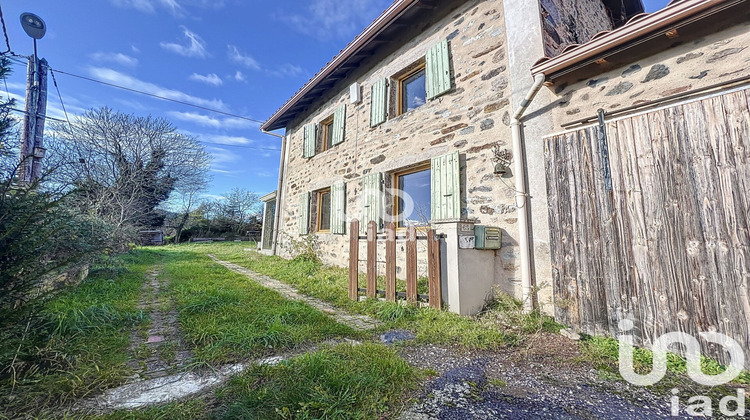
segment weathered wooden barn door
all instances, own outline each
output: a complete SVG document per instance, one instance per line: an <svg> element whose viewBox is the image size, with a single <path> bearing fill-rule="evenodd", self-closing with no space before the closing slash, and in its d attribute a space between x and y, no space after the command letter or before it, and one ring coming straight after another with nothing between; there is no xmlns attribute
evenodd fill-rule
<svg viewBox="0 0 750 420"><path fill-rule="evenodd" d="M683 331L698 337L698 332L713 330L728 334L750 351L750 133L749 90L745 89L547 137L545 141L547 179L556 318L561 322L575 326L588 333L618 333L618 321L626 317L634 320L636 340L647 345L664 332ZM716 357L723 358L719 348L705 347Z"/></svg>

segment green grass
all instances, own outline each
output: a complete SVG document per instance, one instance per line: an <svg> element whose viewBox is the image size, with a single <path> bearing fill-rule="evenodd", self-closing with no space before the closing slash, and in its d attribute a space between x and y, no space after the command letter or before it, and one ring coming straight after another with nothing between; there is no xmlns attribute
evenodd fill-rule
<svg viewBox="0 0 750 420"><path fill-rule="evenodd" d="M125 410L119 410L109 414L103 415L99 415L83 416L82 418L88 420L196 420L211 419L210 411L205 402L199 399L194 399L182 402L176 402L160 406L149 408L129 411Z"/></svg>
<svg viewBox="0 0 750 420"><path fill-rule="evenodd" d="M4 368L0 374L0 413L13 417L28 413L40 413L119 384L133 372L125 365L131 329L148 320L137 308L141 285L146 272L159 258L155 252L138 250L123 256L124 269L95 271L80 285L46 302L37 313L28 316L29 333L25 335L26 323L5 327L0 332L0 365Z"/></svg>
<svg viewBox="0 0 750 420"><path fill-rule="evenodd" d="M585 336L581 343L583 353L582 358L599 370L619 376L618 362L619 358L619 344L616 339L609 337L598 337ZM652 366L653 354L650 350L643 348L635 348L633 355L634 368L636 372L643 374L650 372ZM675 375L685 375L687 371L685 358L673 353L667 353L667 371ZM705 374L714 375L724 372L726 367L712 359L701 356L701 369ZM738 384L750 384L750 372L745 370L732 382Z"/></svg>
<svg viewBox="0 0 750 420"><path fill-rule="evenodd" d="M246 245L231 243L215 243L210 244L195 244L179 246L201 254L210 253L220 258L269 276L294 286L302 293L318 298L351 312L369 315L384 321L386 329L395 328L409 329L416 333L418 342L458 345L467 348L491 349L519 343L528 334L544 330L557 331L561 327L548 318L537 313L523 314L520 303L510 298L501 299L479 318L464 317L445 311L439 311L427 308L420 309L395 303L369 299L358 303L348 298L348 269L326 266L311 258L298 258L287 260L274 256L265 256L252 251L245 251Z"/></svg>
<svg viewBox="0 0 750 420"><path fill-rule="evenodd" d="M208 364L215 365L292 349L306 343L344 337L359 337L360 335L349 327L336 322L316 309L304 303L286 299L276 292L265 288L244 276L233 272L215 263L204 254L194 252L188 247L164 247L158 249L165 262L162 275L169 280L168 293L173 297L179 316L180 327L185 337L192 345L197 365Z"/></svg>
<svg viewBox="0 0 750 420"><path fill-rule="evenodd" d="M226 388L216 392L221 404L217 412L220 418L275 419L376 419L388 414L399 403L404 392L414 387L420 378L419 373L406 362L399 358L393 350L381 344L370 343L359 345L344 344L306 354L275 366L258 366L232 379Z"/></svg>

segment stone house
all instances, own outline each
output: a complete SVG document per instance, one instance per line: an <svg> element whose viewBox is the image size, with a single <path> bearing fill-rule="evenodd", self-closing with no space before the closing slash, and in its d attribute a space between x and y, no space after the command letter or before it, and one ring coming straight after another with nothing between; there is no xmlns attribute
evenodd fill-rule
<svg viewBox="0 0 750 420"><path fill-rule="evenodd" d="M565 46L615 28L643 9L640 0L550 0L505 2L500 0L397 0L310 80L260 127L264 130L285 129L279 187L275 199L274 253L289 257L288 244L304 235L315 234L324 263L345 266L348 261L348 221L355 218L364 223L375 220L380 230L390 220L399 227L432 225L448 235L445 246L449 275L444 290L449 309L464 314L478 311L494 286L523 300L529 308L533 302L549 313L552 309L551 269L544 185L544 159L525 162L520 132L519 114L527 105L526 94L533 83L529 70L539 57L564 51ZM459 250L456 233L474 224L498 227L502 229L502 245L496 250ZM553 115L545 109L537 109L533 129L548 134L553 126ZM545 214L543 218L532 217L535 205ZM527 173L542 174L542 178L527 177ZM552 102L553 92L541 94Z"/></svg>

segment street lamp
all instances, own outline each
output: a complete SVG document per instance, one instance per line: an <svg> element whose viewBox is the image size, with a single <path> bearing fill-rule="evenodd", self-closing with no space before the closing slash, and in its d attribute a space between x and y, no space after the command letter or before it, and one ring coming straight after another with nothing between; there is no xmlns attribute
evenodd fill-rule
<svg viewBox="0 0 750 420"><path fill-rule="evenodd" d="M25 12L27 13L22 13L20 17L22 26L27 35L35 40L43 38L46 32L46 26L44 21L38 16L32 13Z"/></svg>
<svg viewBox="0 0 750 420"><path fill-rule="evenodd" d="M46 24L39 16L27 12L20 15L21 25L26 34L33 39L34 55L29 60L26 99L26 109L22 136L21 155L21 179L25 184L37 179L41 176L42 160L46 151L43 146L43 135L46 112L46 100L47 96L46 77L47 64L44 59L42 65L44 71L40 73L40 62L37 55L37 40L43 38L46 33Z"/></svg>

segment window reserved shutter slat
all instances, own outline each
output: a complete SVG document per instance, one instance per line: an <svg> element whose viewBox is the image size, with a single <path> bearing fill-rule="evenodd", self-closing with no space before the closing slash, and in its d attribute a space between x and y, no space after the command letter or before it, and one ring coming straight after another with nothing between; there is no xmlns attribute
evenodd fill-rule
<svg viewBox="0 0 750 420"><path fill-rule="evenodd" d="M454 152L449 154L433 158L431 162L431 217L435 220L439 220L460 218L461 213L460 190L460 176L459 153Z"/></svg>
<svg viewBox="0 0 750 420"><path fill-rule="evenodd" d="M315 155L316 135L317 128L317 124L312 123L304 126L304 133L303 156L305 158L310 158Z"/></svg>
<svg viewBox="0 0 750 420"><path fill-rule="evenodd" d="M362 177L362 206L363 210L362 215L362 220L360 224L360 229L363 234L366 233L367 225L370 221L375 221L378 225L378 231L381 231L382 207L382 173L373 173Z"/></svg>
<svg viewBox="0 0 750 420"><path fill-rule="evenodd" d="M342 181L338 181L331 186L331 221L330 225L331 233L336 234L345 234L345 223L346 225L345 215L346 193L345 195L346 184Z"/></svg>
<svg viewBox="0 0 750 420"><path fill-rule="evenodd" d="M443 40L438 44L429 49L425 57L426 93L428 99L432 99L441 95L447 92L451 89L451 85L450 62L448 44L447 40Z"/></svg>
<svg viewBox="0 0 750 420"><path fill-rule="evenodd" d="M387 113L387 79L381 79L373 84L371 88L371 115L370 126L373 127L378 125L386 121Z"/></svg>
<svg viewBox="0 0 750 420"><path fill-rule="evenodd" d="M334 116L332 128L333 130L332 145L336 145L343 142L345 138L345 132L346 110L346 104L343 104L335 111Z"/></svg>
<svg viewBox="0 0 750 420"><path fill-rule="evenodd" d="M308 192L302 194L302 196L300 199L299 226L299 235L305 235L309 233L309 215L310 193Z"/></svg>

